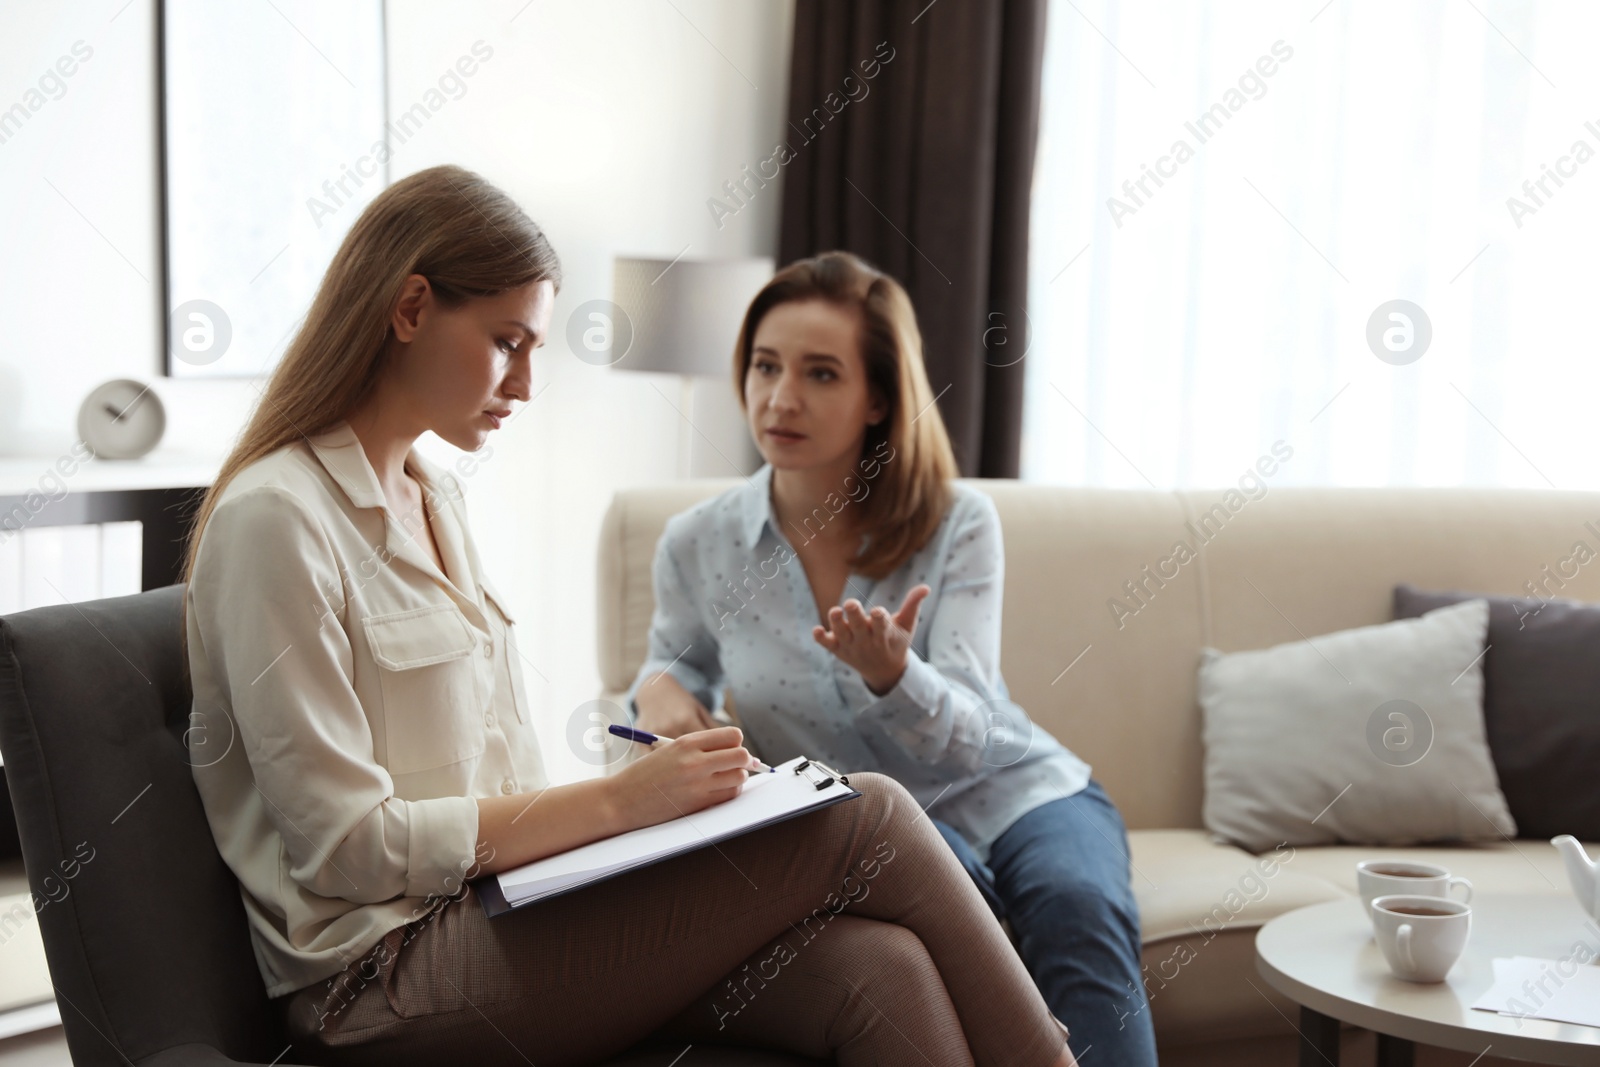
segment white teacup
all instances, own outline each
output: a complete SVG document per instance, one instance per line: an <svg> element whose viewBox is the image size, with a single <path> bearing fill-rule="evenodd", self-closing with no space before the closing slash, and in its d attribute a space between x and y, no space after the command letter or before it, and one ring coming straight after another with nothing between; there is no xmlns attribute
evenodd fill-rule
<svg viewBox="0 0 1600 1067"><path fill-rule="evenodd" d="M1446 868L1431 864L1394 860L1369 860L1357 863L1358 891L1370 920L1372 916L1372 901L1379 896L1404 894L1444 898L1450 896L1450 891L1459 886L1466 891L1459 899L1461 903L1470 904L1474 889L1468 879L1451 875Z"/></svg>
<svg viewBox="0 0 1600 1067"><path fill-rule="evenodd" d="M1387 895L1374 899L1371 910L1375 938L1391 969L1399 978L1415 982L1441 982L1464 950L1470 930L1471 910L1467 904L1446 898L1423 895Z"/></svg>

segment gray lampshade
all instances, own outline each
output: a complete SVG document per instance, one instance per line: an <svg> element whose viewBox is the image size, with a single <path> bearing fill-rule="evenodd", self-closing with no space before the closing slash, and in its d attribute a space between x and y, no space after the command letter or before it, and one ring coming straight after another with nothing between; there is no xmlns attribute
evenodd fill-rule
<svg viewBox="0 0 1600 1067"><path fill-rule="evenodd" d="M751 299L774 274L773 260L766 257L705 260L616 257L614 268L614 303L631 325L632 337L626 354L612 365L620 369L710 377L731 377L734 346L742 319Z"/></svg>

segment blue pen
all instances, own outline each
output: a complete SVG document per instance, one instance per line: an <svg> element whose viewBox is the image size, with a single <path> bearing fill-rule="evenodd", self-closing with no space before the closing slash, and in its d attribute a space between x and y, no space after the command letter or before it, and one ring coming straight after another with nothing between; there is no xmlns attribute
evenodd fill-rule
<svg viewBox="0 0 1600 1067"><path fill-rule="evenodd" d="M608 726L608 731L612 734L625 739L650 746L659 741L669 741L673 739L663 737L644 730L631 727L612 724ZM756 758L756 763L762 771L775 773L775 769Z"/></svg>

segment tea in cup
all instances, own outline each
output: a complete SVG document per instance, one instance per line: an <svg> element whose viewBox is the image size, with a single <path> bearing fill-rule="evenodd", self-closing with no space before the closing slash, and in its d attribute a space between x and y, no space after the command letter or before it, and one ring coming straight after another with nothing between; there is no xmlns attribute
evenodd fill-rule
<svg viewBox="0 0 1600 1067"><path fill-rule="evenodd" d="M1471 910L1467 904L1447 898L1425 895L1384 895L1372 900L1371 913L1375 938L1391 969L1397 977L1414 982L1441 982L1463 952L1470 932Z"/></svg>
<svg viewBox="0 0 1600 1067"><path fill-rule="evenodd" d="M1358 891L1370 919L1372 915L1372 901L1379 896L1398 894L1427 896L1445 898L1458 886L1466 892L1459 898L1461 903L1470 904L1474 889L1467 878L1452 876L1446 868L1432 864L1395 860L1369 860L1357 863Z"/></svg>

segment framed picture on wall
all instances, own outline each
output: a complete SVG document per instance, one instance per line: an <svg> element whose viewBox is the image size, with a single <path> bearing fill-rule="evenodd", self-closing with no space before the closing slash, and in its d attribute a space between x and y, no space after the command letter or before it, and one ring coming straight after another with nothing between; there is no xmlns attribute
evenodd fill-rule
<svg viewBox="0 0 1600 1067"><path fill-rule="evenodd" d="M213 0L158 0L157 23L166 373L173 377L245 377L267 375L276 365L306 312L325 268L356 216L388 182L384 0L274 0L258 3L217 3Z"/></svg>

